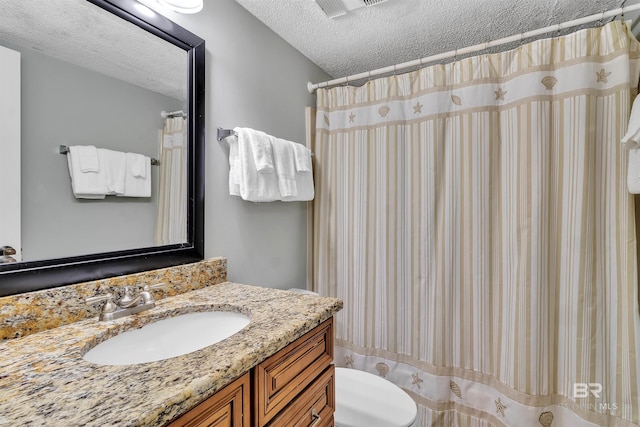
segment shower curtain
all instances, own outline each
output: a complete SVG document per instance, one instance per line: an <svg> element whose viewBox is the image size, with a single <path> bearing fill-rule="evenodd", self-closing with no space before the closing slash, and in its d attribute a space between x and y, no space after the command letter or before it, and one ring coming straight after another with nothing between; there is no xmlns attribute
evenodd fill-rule
<svg viewBox="0 0 640 427"><path fill-rule="evenodd" d="M155 242L159 245L177 244L187 242L187 205L188 201L187 186L187 159L186 120L181 117L165 118L164 129L159 131L159 142L161 154L160 161L158 201L158 207L155 232Z"/></svg>
<svg viewBox="0 0 640 427"><path fill-rule="evenodd" d="M619 142L626 128L640 69L640 45L622 22L613 22L601 28L586 29L561 37L534 41L507 52L472 57L366 83L362 88L342 87L318 90L315 144L316 199L313 208L313 286L315 291L344 299L345 307L336 317L336 364L375 373L401 386L417 401L423 426L630 426L640 424L639 370L640 328L638 309L635 224L633 201L626 188L626 152Z"/></svg>

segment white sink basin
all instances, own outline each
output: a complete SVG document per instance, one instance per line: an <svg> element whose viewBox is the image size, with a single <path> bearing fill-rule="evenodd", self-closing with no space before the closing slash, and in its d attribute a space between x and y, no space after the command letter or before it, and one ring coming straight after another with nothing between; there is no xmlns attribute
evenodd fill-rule
<svg viewBox="0 0 640 427"><path fill-rule="evenodd" d="M152 362L166 359L190 353L221 341L233 335L243 329L250 321L248 316L240 313L219 311L191 313L165 319L146 325L140 329L127 331L111 338L99 344L84 355L83 360L103 365L128 365Z"/></svg>

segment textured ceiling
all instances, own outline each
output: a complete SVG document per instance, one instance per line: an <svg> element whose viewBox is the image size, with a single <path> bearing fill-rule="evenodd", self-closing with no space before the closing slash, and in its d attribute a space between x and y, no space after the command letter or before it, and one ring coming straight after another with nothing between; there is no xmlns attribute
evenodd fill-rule
<svg viewBox="0 0 640 427"><path fill-rule="evenodd" d="M616 8L640 2L640 0L584 0L393 0L375 6L353 10L346 15L333 19L328 18L313 0L235 0L289 43L334 78L355 74L469 46L536 29Z"/></svg>
<svg viewBox="0 0 640 427"><path fill-rule="evenodd" d="M62 60L180 100L184 100L187 84L187 56L186 52L101 9L85 0L57 0L53 1L33 0L0 0L0 40L7 41L16 45L36 50Z"/></svg>

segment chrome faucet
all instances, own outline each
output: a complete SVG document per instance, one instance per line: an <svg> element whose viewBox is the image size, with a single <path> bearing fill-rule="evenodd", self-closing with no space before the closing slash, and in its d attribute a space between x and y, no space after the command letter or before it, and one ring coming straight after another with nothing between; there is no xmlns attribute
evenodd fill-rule
<svg viewBox="0 0 640 427"><path fill-rule="evenodd" d="M155 301L151 292L152 289L163 288L167 285L163 283L151 285L145 285L142 292L135 297L131 295L131 288L127 286L123 288L125 294L118 300L114 299L114 294L110 293L85 299L86 304L90 304L105 301L99 317L99 321L108 320L113 320L144 311L155 307Z"/></svg>

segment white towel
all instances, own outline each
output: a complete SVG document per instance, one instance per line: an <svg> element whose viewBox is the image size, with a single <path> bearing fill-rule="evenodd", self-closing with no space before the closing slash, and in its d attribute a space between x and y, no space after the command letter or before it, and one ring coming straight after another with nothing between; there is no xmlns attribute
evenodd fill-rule
<svg viewBox="0 0 640 427"><path fill-rule="evenodd" d="M143 155L132 153L126 153L126 170L124 180L124 188L123 192L116 195L126 197L151 197L151 159L148 157ZM144 171L136 175L136 170L140 167L139 163L141 162L140 157L142 157L142 167Z"/></svg>
<svg viewBox="0 0 640 427"><path fill-rule="evenodd" d="M640 96L637 96L634 101L632 108L627 131L621 141L629 149L640 148Z"/></svg>
<svg viewBox="0 0 640 427"><path fill-rule="evenodd" d="M73 193L75 198L94 199L104 199L108 191L106 176L104 169L100 167L101 163L99 158L99 172L81 172L79 158L76 154L75 146L70 148L67 158Z"/></svg>
<svg viewBox="0 0 640 427"><path fill-rule="evenodd" d="M293 142L278 138L272 137L271 143L273 152L274 163L277 177L278 187L282 199L290 197L294 197L298 195L295 177L296 173L295 164L295 150L293 146Z"/></svg>
<svg viewBox="0 0 640 427"><path fill-rule="evenodd" d="M293 143L295 151L295 155L294 159L295 161L296 173L301 174L312 173L311 152L308 148L301 144L297 143Z"/></svg>
<svg viewBox="0 0 640 427"><path fill-rule="evenodd" d="M310 172L309 174L296 174L295 179L297 191L297 195L290 197L283 197L282 200L286 202L297 201L309 201L314 199L314 189L313 176Z"/></svg>
<svg viewBox="0 0 640 427"><path fill-rule="evenodd" d="M101 161L101 169L105 171L105 175L108 189L107 195L120 195L124 194L125 186L126 164L126 156L124 152L115 151L106 149L98 149L98 154Z"/></svg>
<svg viewBox="0 0 640 427"><path fill-rule="evenodd" d="M131 173L134 177L143 178L147 178L147 163L150 163L151 159L145 155L134 153L126 153L126 159L127 173Z"/></svg>
<svg viewBox="0 0 640 427"><path fill-rule="evenodd" d="M237 135L239 140L246 139L250 141L254 164L258 173L274 173L274 163L270 136L263 132L248 128L235 127L234 131Z"/></svg>
<svg viewBox="0 0 640 427"><path fill-rule="evenodd" d="M100 171L99 163L98 154L96 147L92 145L86 146L70 146L69 150L79 163L79 167L81 172L91 172L96 173Z"/></svg>
<svg viewBox="0 0 640 427"><path fill-rule="evenodd" d="M239 170L239 189L240 195L244 200L256 202L269 202L281 199L278 189L277 177L275 173L258 173L256 168L252 151L252 145L248 138L237 138L238 155L237 160L237 166Z"/></svg>
<svg viewBox="0 0 640 427"><path fill-rule="evenodd" d="M229 172L229 194L236 196L241 196L240 188L241 176L241 167L239 157L238 140L236 135L232 135L226 138L229 145L229 163L230 167Z"/></svg>
<svg viewBox="0 0 640 427"><path fill-rule="evenodd" d="M632 194L640 194L640 148L629 150L629 152L627 178L628 191Z"/></svg>

